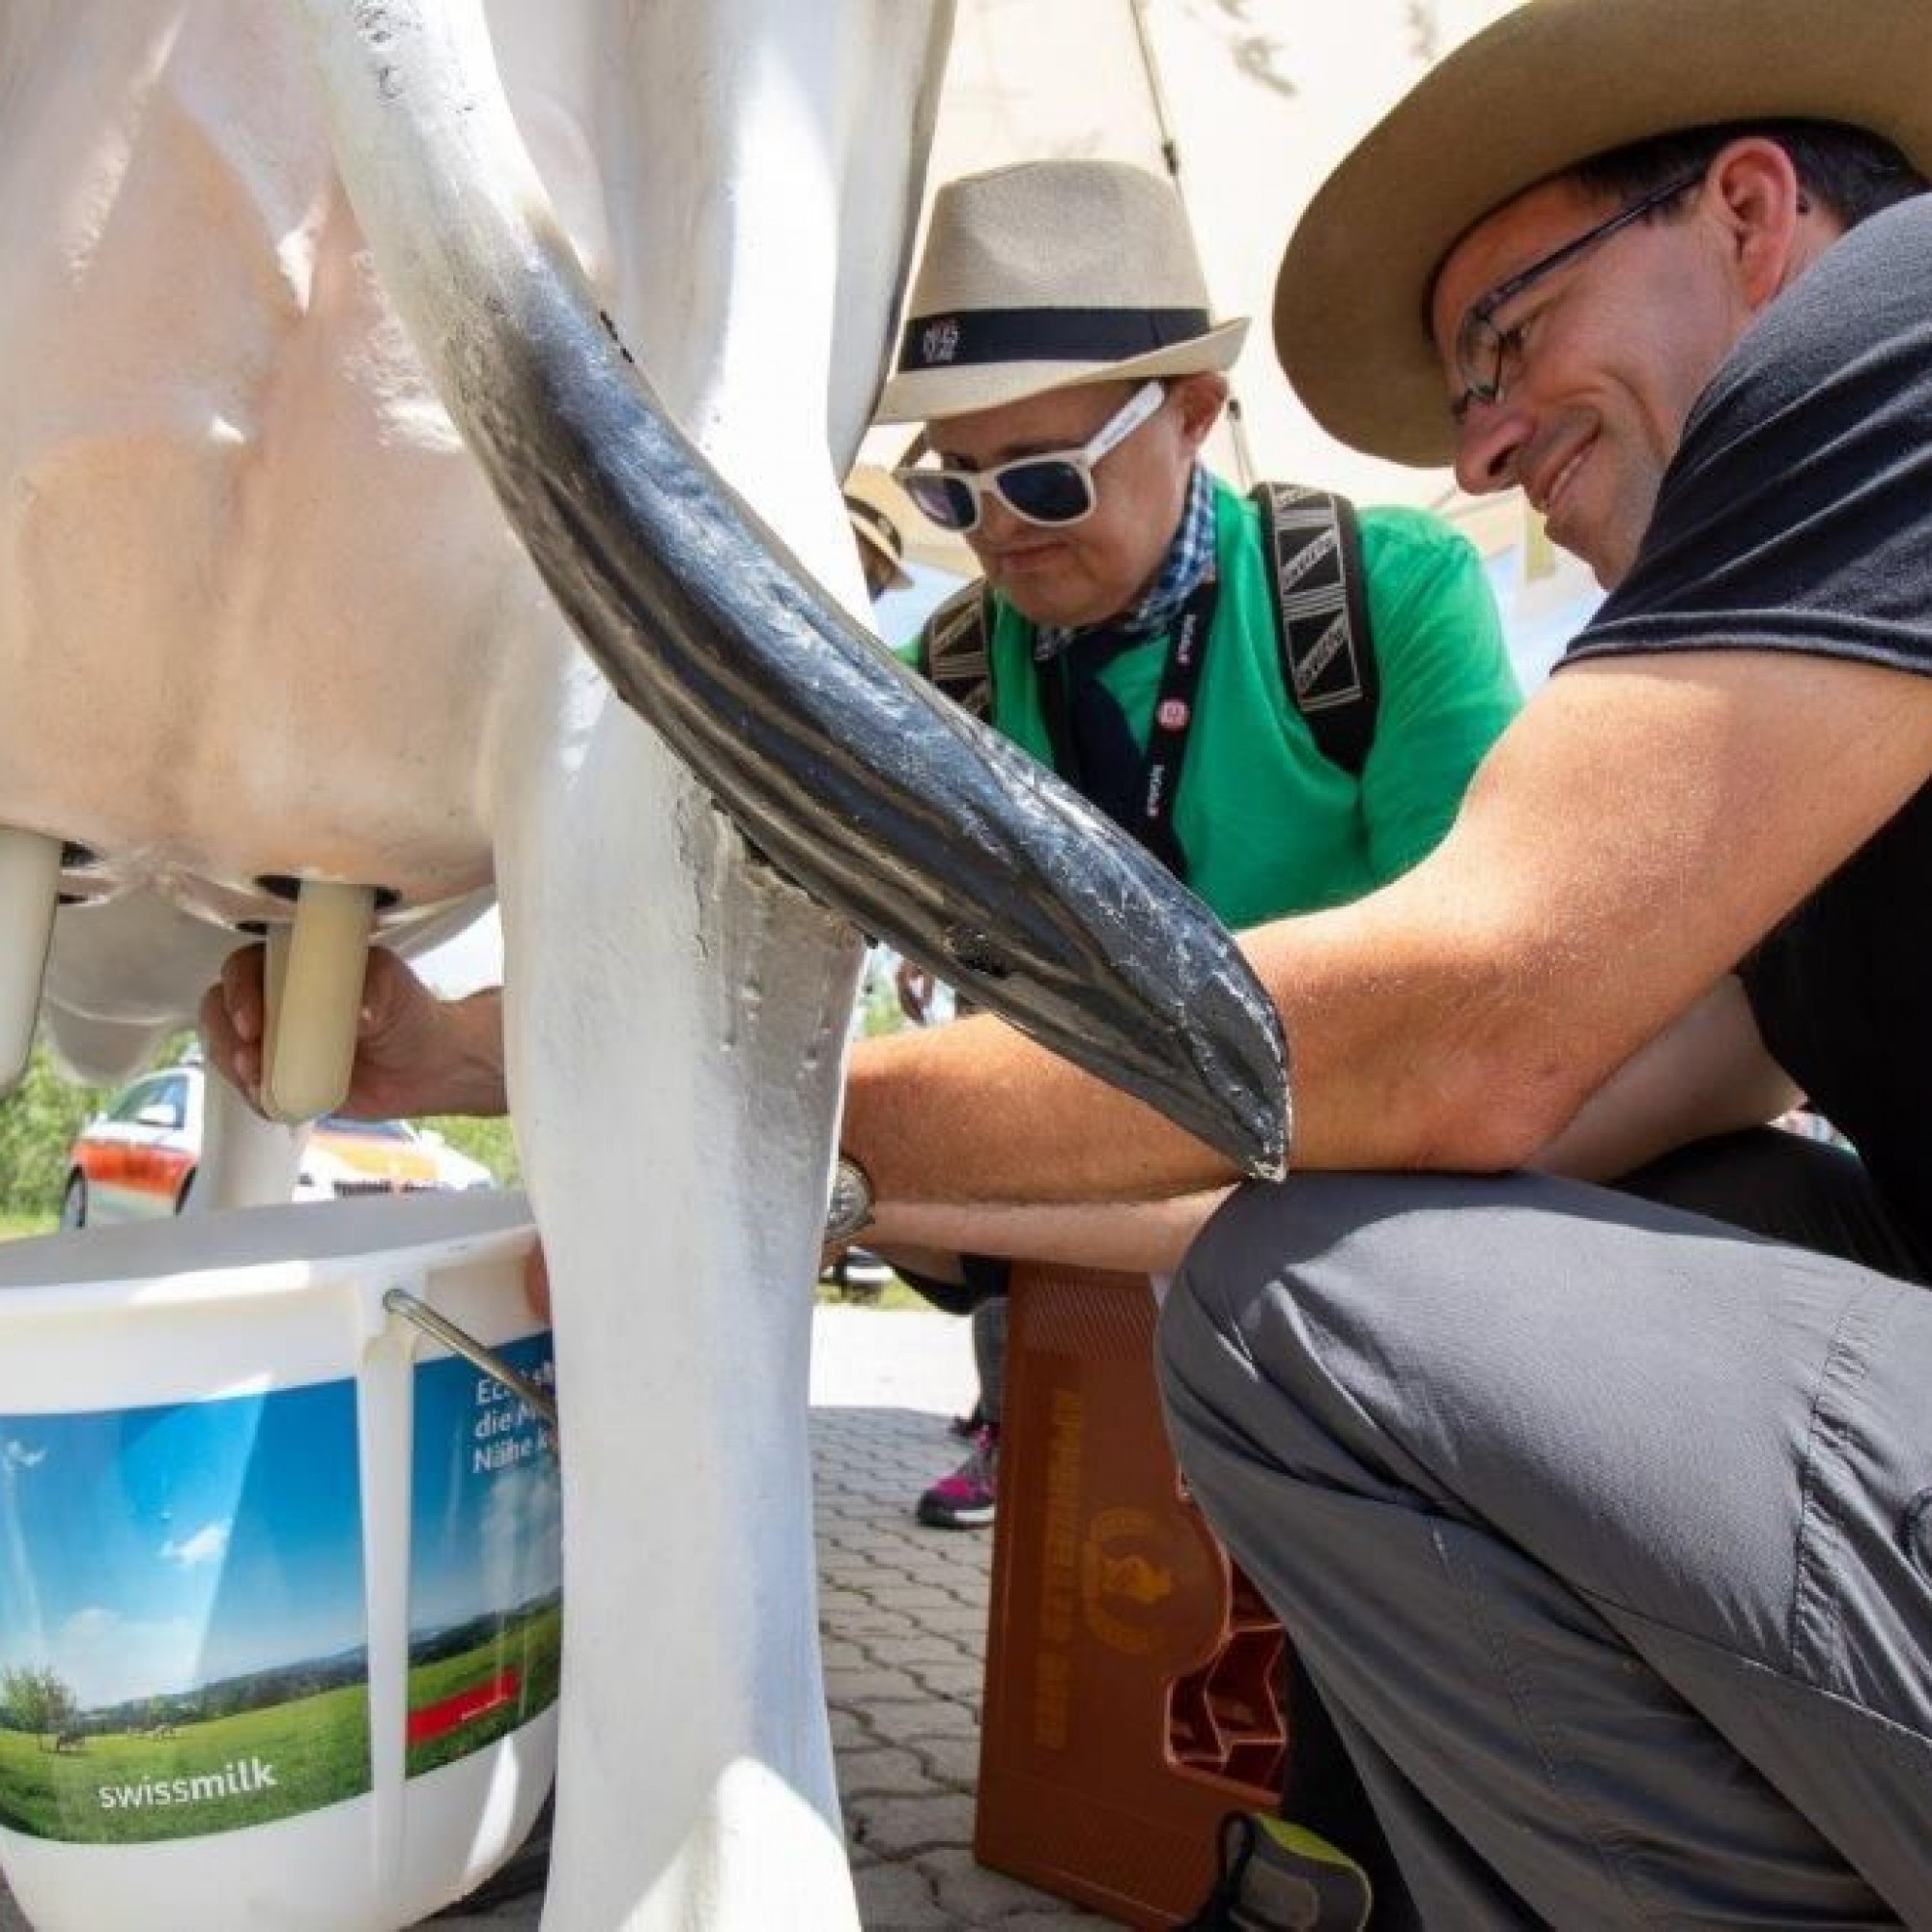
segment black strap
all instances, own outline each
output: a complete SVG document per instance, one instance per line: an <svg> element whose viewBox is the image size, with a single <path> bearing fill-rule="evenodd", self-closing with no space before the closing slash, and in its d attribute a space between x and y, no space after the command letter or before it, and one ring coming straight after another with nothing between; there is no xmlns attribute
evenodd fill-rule
<svg viewBox="0 0 1932 1932"><path fill-rule="evenodd" d="M1117 820L1184 883L1188 876L1187 859L1174 829L1174 817L1196 710L1196 696L1210 639L1219 592L1218 577L1206 575L1189 595L1172 629L1139 775ZM1078 789L1094 797L1070 727L1065 657L1082 646L1077 641L1041 669L1040 696L1058 771Z"/></svg>
<svg viewBox="0 0 1932 1932"><path fill-rule="evenodd" d="M1351 776L1361 776L1375 736L1379 680L1364 590L1358 523L1353 505L1343 496L1287 484L1261 483L1250 494L1262 512L1284 682L1289 697L1304 716L1321 753Z"/></svg>
<svg viewBox="0 0 1932 1932"><path fill-rule="evenodd" d="M921 632L923 671L942 693L983 723L991 719L990 638L992 626L991 590L980 582L972 582L946 599L930 614Z"/></svg>

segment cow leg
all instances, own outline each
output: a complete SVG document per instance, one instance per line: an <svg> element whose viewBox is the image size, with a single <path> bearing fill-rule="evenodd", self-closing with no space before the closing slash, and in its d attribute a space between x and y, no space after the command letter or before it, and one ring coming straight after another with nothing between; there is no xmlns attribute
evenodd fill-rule
<svg viewBox="0 0 1932 1932"><path fill-rule="evenodd" d="M498 869L506 931L509 1078L525 1168L551 1262L561 1423L566 1597L558 1806L546 1926L569 1928L707 1926L732 1932L855 1923L835 1790L817 1645L807 1400L810 1309L846 1025L860 955L853 936L756 862L648 731L609 700L570 772L529 757L510 788Z"/></svg>

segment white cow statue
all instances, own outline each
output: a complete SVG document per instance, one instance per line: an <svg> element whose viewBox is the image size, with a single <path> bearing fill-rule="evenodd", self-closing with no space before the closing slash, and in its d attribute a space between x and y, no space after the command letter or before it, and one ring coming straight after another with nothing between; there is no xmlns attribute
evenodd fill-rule
<svg viewBox="0 0 1932 1932"><path fill-rule="evenodd" d="M284 977L271 1098L294 1121L340 1094L366 941L423 947L499 895L505 928L508 1071L526 1174L552 1266L563 1437L566 1628L557 1818L547 1924L820 1928L852 1922L817 1659L805 1392L810 1297L860 929L875 933L1264 1172L1280 1160L1286 1088L1278 1031L1224 934L1146 858L1065 791L897 670L847 612L863 600L837 488L875 393L904 274L950 16L939 0L0 0L0 1082L23 1065L38 1009L65 1059L99 1080L121 1076L188 1014L241 931L269 926ZM286 1198L300 1138L221 1101L196 1207Z"/></svg>

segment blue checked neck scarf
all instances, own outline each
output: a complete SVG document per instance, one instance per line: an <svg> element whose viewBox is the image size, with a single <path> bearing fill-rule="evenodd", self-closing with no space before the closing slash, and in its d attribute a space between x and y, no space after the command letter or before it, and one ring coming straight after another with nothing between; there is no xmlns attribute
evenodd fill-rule
<svg viewBox="0 0 1932 1932"><path fill-rule="evenodd" d="M1215 535L1212 493L1206 470L1197 463L1191 472L1186 502L1177 533L1158 571L1142 596L1127 611L1097 625L1078 628L1040 626L1034 646L1035 662L1045 664L1081 639L1103 632L1113 644L1109 657L1126 645L1170 632L1191 593L1213 567Z"/></svg>

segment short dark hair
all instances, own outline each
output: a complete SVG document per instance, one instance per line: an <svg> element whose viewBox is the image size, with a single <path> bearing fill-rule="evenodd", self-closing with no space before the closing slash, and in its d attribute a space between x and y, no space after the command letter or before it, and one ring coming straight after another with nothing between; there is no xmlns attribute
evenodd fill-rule
<svg viewBox="0 0 1932 1932"><path fill-rule="evenodd" d="M1880 136L1847 124L1803 119L1775 119L1716 125L1652 137L1592 156L1564 173L1583 189L1620 200L1634 199L1707 165L1731 141L1753 135L1772 139L1787 153L1804 191L1849 229L1882 210L1932 187L1896 146Z"/></svg>

